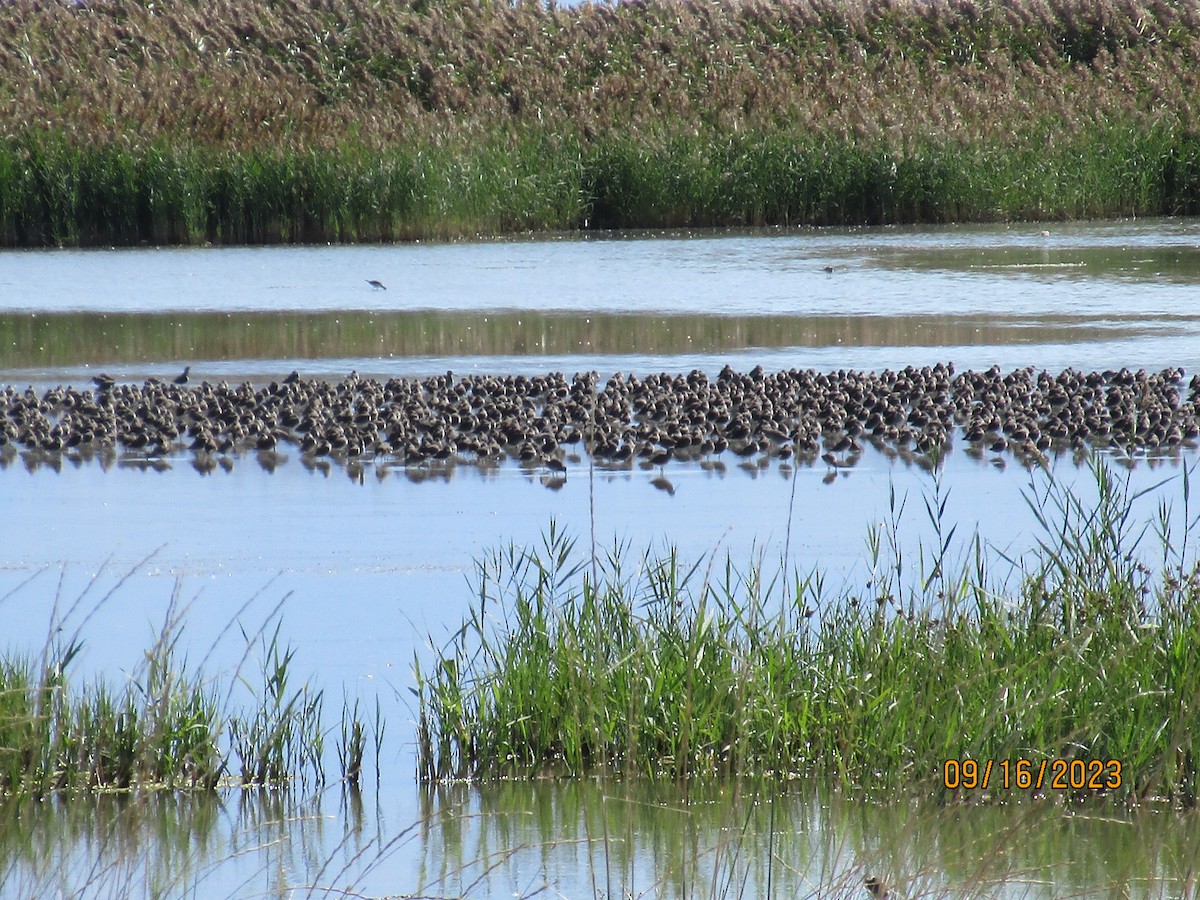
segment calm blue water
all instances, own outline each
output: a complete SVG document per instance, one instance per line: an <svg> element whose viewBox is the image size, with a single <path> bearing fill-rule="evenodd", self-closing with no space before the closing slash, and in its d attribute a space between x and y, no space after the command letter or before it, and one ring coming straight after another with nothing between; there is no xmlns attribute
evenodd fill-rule
<svg viewBox="0 0 1200 900"><path fill-rule="evenodd" d="M437 882L437 893L506 896L535 891L551 874L567 896L592 893L597 858L579 870L579 822L566 795L553 795L550 831L506 830L485 793L446 801L443 825L403 830L433 813L415 784L409 692L412 659L448 639L471 603L474 565L490 548L538 542L553 518L575 536L585 553L594 532L599 545L676 546L691 560L714 554L828 572L831 588L862 583L867 530L895 515L888 496L898 497L900 532L911 561L934 534L922 501L938 490L930 473L869 451L856 468L829 481L825 465L745 471L729 456L725 475L674 462L665 469L675 494L651 486L659 470L607 473L574 462L558 491L511 463L491 473L465 466L420 480L403 469L308 470L296 454L268 475L250 455L203 475L182 455L164 471L7 459L0 473L0 644L36 652L52 627L85 640L78 676L134 677L168 614L180 612L189 661L229 673L246 655L242 628L252 636L269 621L297 648L294 666L330 695L380 703L388 728L381 789L358 818L333 797L278 814L326 824L272 830L271 817L250 827L227 807L206 851L191 850L198 895L290 894L294 886L336 883L319 865L332 857L365 892L379 896ZM1200 226L1194 220L1060 225L1045 239L1037 226L711 235L396 246L0 253L0 312L411 309L687 313L895 318L895 337L848 344L833 333L825 344L720 354L400 357L153 359L112 369L121 378L173 373L189 362L207 378L270 380L299 366L310 377L424 375L440 372L671 371L796 367L882 369L952 360L961 368L1200 367ZM1038 538L1024 498L1041 478L1009 460L1005 468L955 452L946 462L940 489L966 554L971 533L1016 556ZM1197 458L1189 451L1178 457L1140 462L1129 471L1131 489L1154 488L1134 505L1141 524L1152 523L1160 499L1182 512L1182 468ZM913 340L914 316L994 316L1001 329L992 343L947 345ZM502 877L480 882L431 878L430 867L447 866L447 821L472 834L465 859L507 853ZM791 884L853 883L874 850L866 844L820 856ZM0 384L84 384L94 371L87 365L7 367L0 346ZM644 823L629 832L629 883L649 891L657 841ZM1091 474L1063 456L1053 466L1054 477L1087 495ZM1057 896L1050 887L1010 887L1007 896ZM84 863L96 849L82 840L61 850ZM705 846L718 847L727 821L703 828ZM235 836L251 849L217 865ZM540 808L529 792L504 815ZM374 852L398 834L405 835L378 861ZM19 866L13 884L37 879ZM365 833L378 841L358 859ZM367 277L385 281L388 291L371 290ZM1084 886L1087 872L1075 867L1070 877Z"/></svg>

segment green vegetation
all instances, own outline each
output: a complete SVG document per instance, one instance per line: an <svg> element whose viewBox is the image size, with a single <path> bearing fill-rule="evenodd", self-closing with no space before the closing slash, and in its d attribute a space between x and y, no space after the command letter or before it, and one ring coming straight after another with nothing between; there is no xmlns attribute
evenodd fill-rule
<svg viewBox="0 0 1200 900"><path fill-rule="evenodd" d="M278 631L261 639L262 679L253 710L223 712L218 685L176 664L177 620L170 616L156 644L145 653L145 666L119 690L102 681L80 687L71 684L67 669L84 647L78 635L68 641L54 640L37 659L6 653L0 660L0 798L34 799L91 792L213 791L220 786L252 787L324 784L323 692L288 685L294 651L281 647ZM356 705L343 707L337 754L343 779L356 786L361 775L369 728ZM374 732L377 752L383 733L377 710ZM246 681L243 675L234 675L226 686L226 701L235 681ZM248 637L247 658L255 651L254 640Z"/></svg>
<svg viewBox="0 0 1200 900"><path fill-rule="evenodd" d="M0 243L12 245L388 240L527 230L688 225L865 223L1197 213L1200 209L1200 11L1193 5L1082 2L917 4L800 2L731 5L673 1L562 8L430 0L405 4L342 0L316 5L258 0L219 10L198 2L49 4L21 0L6 7L0 39Z"/></svg>
<svg viewBox="0 0 1200 900"><path fill-rule="evenodd" d="M70 696L64 671L80 647L73 645L57 653L42 671L29 659L6 659L0 667L0 792L41 797L56 791L126 789L136 786L213 789L224 770L215 739L218 731L215 700L200 684L179 679L169 668L169 657L149 656L146 683L119 693L100 683L76 699Z"/></svg>
<svg viewBox="0 0 1200 900"><path fill-rule="evenodd" d="M1131 523L1133 495L1098 462L1094 504L1049 482L1028 495L1045 535L1027 559L1010 560L975 540L962 546L945 520L945 496L940 480L925 504L935 538L914 563L899 541L899 512L868 536L866 593L831 594L819 568L804 577L768 579L761 560L745 569L715 560L686 566L673 551L631 559L627 548L616 548L601 558L579 559L570 540L552 526L540 549L507 548L479 564L479 602L428 672L417 671L419 768L422 780L606 772L685 779L712 774L814 775L855 790L979 795L942 787L945 760L1042 760L1121 761L1120 786L1107 792L1132 802L1154 796L1193 808L1200 785L1192 741L1200 705L1200 662L1193 651L1200 637L1200 572L1174 550L1171 509L1160 508L1161 565L1155 574L1143 561L1152 551ZM992 780L990 797L1005 799L1021 793ZM1183 521L1189 522L1190 478L1183 476ZM1091 793L1086 789L1045 792L1060 797ZM999 582L992 573L1003 564L1013 571Z"/></svg>

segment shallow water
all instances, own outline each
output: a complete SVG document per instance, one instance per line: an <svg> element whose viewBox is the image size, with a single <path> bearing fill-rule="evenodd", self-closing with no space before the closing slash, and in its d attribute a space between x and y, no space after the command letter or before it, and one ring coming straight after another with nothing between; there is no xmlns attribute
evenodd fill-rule
<svg viewBox="0 0 1200 900"><path fill-rule="evenodd" d="M670 824L660 808L683 802L676 794L630 801L618 786L581 798L582 785L517 785L426 794L415 787L408 691L412 657L447 639L469 607L474 561L502 543L537 543L553 517L576 536L584 553L594 534L599 545L676 546L690 560L712 552L829 572L833 586L862 582L867 529L897 514L912 558L933 533L922 500L939 490L930 472L869 450L857 466L832 477L824 465L741 469L730 455L724 475L677 462L665 468L673 495L651 485L659 470L590 473L585 461L569 464L565 484L547 487L540 474L508 463L496 469L307 468L295 451L271 472L251 454L203 474L185 453L157 469L142 462L0 457L0 605L6 645L36 651L52 627L81 628L87 644L78 675L135 673L177 595L191 659L227 672L245 652L234 618L252 634L281 602L282 636L297 645L296 672L310 672L330 696L381 700L389 726L382 785L358 816L331 794L320 805L180 808L172 816L204 820L204 850L189 826L181 832L206 896L334 882L319 863L334 856L372 894L414 890L512 896L558 881L567 895L605 893L614 867L635 893L676 876L664 894L690 895L707 865L741 879L727 852L740 808L708 797L713 820ZM884 369L952 360L960 367L1200 368L1200 222L1150 221L1040 226L671 234L409 246L0 252L0 384L85 384L99 369L130 382L172 375L191 364L193 379L267 382L297 368L310 377L426 375L442 372L639 372L767 368ZM1110 813L1045 812L1047 832L1087 833L1084 852L1048 840L1043 853L1011 837L1028 808L962 814L1008 837L1014 867L987 896L1053 896L1065 881L1081 892L1129 879L1134 896L1183 896L1172 860L1189 827L1168 815L1102 828ZM973 459L958 451L947 458L940 487L965 552L973 531L1012 555L1032 547L1037 537L1024 497L1045 479L1009 458ZM858 814L883 833L902 827L880 809L846 811L820 797L788 815L788 834L810 836L825 850L790 848L784 884L800 896L820 885L860 884L864 866L878 864L879 846L844 823ZM1155 488L1134 504L1139 524L1152 523L1160 499L1182 512L1182 471L1197 455L1188 451L1131 465L1130 489ZM901 849L895 872L965 881L956 828L930 824L930 850ZM169 855L171 820L157 813L121 839ZM337 847L346 835L402 838L375 864ZM651 824L588 820L597 806L652 809ZM1054 460L1053 476L1088 493L1091 475L1067 454ZM480 858L503 858L499 873L475 885ZM87 858L95 847L69 836L58 851ZM593 850L621 831L620 863ZM230 857L230 837L263 850ZM1133 848L1148 843L1160 849L1143 867ZM669 876L674 862L691 853L691 873ZM27 861L10 870L11 885L31 876ZM293 815L322 825L279 827ZM1114 856L1127 868L1090 862ZM45 829L68 829L59 815Z"/></svg>
<svg viewBox="0 0 1200 900"><path fill-rule="evenodd" d="M841 315L858 313L1065 312L1045 300L1056 297L1077 312L1129 313L1129 289L1136 288L1139 312L1178 313L1179 290L1200 280L1200 225L1194 219L1055 224L1044 238L1038 225L905 228L616 233L597 236L442 244L237 248L181 248L114 250L6 251L0 284L6 310L131 312L265 310L513 310L709 312L725 315ZM367 280L379 279L388 290L372 289Z"/></svg>
<svg viewBox="0 0 1200 900"><path fill-rule="evenodd" d="M1200 226L1192 219L1058 225L1044 238L1037 226L853 229L618 236L573 240L532 240L436 245L5 252L0 267L0 377L39 380L81 374L87 366L111 366L130 378L170 373L177 362L191 363L202 378L279 373L277 366L332 361L376 375L512 366L514 359L533 357L524 367L645 371L715 362L728 356L783 366L893 368L951 358L962 368L1035 364L1054 367L1195 365L1200 359L1200 315L1190 302L1200 277ZM390 286L376 291L366 281L374 277Z"/></svg>
<svg viewBox="0 0 1200 900"><path fill-rule="evenodd" d="M939 807L933 804L861 804L812 788L696 783L685 797L669 784L541 781L480 786L448 785L414 792L410 802L421 818L412 825L374 794L331 794L300 805L286 795L241 795L179 804L160 798L132 804L105 797L33 811L18 846L11 831L0 836L0 853L29 864L10 881L5 896L39 896L46 885L28 873L35 865L76 874L91 896L140 896L152 887L167 896L224 896L226 885L241 886L230 894L281 896L395 896L396 858L406 858L407 889L422 897L640 896L864 897L863 880L874 876L909 897L1055 898L1064 896L1191 897L1195 886L1195 860L1200 852L1200 820L1187 817L1164 834L1159 811L1070 810L1046 800L1014 806Z"/></svg>
<svg viewBox="0 0 1200 900"><path fill-rule="evenodd" d="M93 595L131 569L140 588L121 591L121 601L95 613L91 627L108 634L107 617L128 619L131 601L140 599L149 613L160 609L178 581L195 608L214 611L192 626L223 625L240 604L269 582L272 597L292 591L285 618L304 648L300 659L362 679L408 665L419 634L456 627L473 595L469 583L477 558L509 541L536 546L553 518L575 536L584 555L591 542L591 500L600 551L619 542L640 550L673 546L689 561L715 553L748 565L759 554L774 568L787 552L787 567L807 571L818 566L835 586L865 579L864 549L868 528L896 520L910 554L934 537L923 500L937 497L938 485L930 473L869 450L855 467L832 476L826 465L740 467L731 456L724 474L674 463L664 468L675 494L654 487L660 468L589 472L584 463L569 464L564 485L549 489L544 474L507 463L492 471L463 464L447 471L364 466L361 477L334 464L327 470L305 468L295 452L269 476L250 455L205 475L194 471L187 453L160 471L125 464L105 471L96 463L65 464L58 473L39 465L32 473L17 456L0 475L6 509L21 510L21 525L6 536L0 595L47 566L35 583L7 601L9 635L32 641L46 634L46 603L65 566L64 601L73 598L93 576L102 578ZM943 468L941 487L947 523L961 523L957 549L966 556L973 533L1010 554L1032 549L1037 536L1024 497L1043 493L1050 480L1044 473L953 454ZM1159 499L1178 495L1189 456L1144 460L1126 473L1131 492L1166 484L1134 503L1135 513L1149 521ZM161 618L150 613L133 628L118 629L93 651L100 669L119 662L118 650L133 659ZM1068 454L1053 460L1052 478L1085 497L1095 493L1091 473ZM362 649L377 643L388 651L374 667ZM345 641L349 656L333 652L333 640Z"/></svg>

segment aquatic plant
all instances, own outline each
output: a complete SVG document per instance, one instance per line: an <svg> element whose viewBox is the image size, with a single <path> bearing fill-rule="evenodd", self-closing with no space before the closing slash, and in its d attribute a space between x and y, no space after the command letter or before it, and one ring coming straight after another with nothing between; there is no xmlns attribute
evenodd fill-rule
<svg viewBox="0 0 1200 900"><path fill-rule="evenodd" d="M454 0L384 5L348 0L312 5L262 0L214 9L209 3L48 4L22 0L6 6L0 50L0 242L14 245L385 240L541 229L679 225L845 223L1193 213L1200 209L1200 128L1193 99L1200 91L1200 14L1194 5L1082 2L913 4L804 2L718 5L672 0L651 4L475 4Z"/></svg>
<svg viewBox="0 0 1200 900"><path fill-rule="evenodd" d="M170 666L170 653L149 656L144 680L118 694L101 682L84 691L84 701L72 700L63 673L81 647L78 643L54 649L50 665L40 671L29 658L6 658L0 666L0 794L21 794L39 798L56 791L128 789L132 787L179 789L212 789L223 770L216 742L218 730L215 700L203 684L180 679Z"/></svg>
<svg viewBox="0 0 1200 900"><path fill-rule="evenodd" d="M819 567L802 574L771 573L761 557L743 568L715 557L688 564L673 550L637 554L616 546L601 559L597 579L556 524L538 548L506 547L478 563L479 601L431 666L417 669L419 771L423 781L553 773L611 772L683 779L710 774L816 775L855 789L979 796L973 785L947 775L946 761L1008 762L1029 761L1120 761L1120 774L1105 791L1131 801L1159 795L1190 808L1197 802L1197 767L1189 736L1200 708L1200 669L1191 650L1200 636L1200 572L1180 554L1156 572L1145 565L1142 533L1131 533L1129 508L1137 499L1102 463L1095 463L1096 501L1088 502L1046 477L1028 492L1044 534L1030 555L1013 560L973 539L956 541L938 488L925 505L940 542L913 565L884 531L869 539L866 589L831 594ZM993 799L1018 792L1011 776L1007 789L992 781ZM1177 544L1163 528L1164 547L1181 554L1189 535ZM1058 796L1094 793L1076 785Z"/></svg>
<svg viewBox="0 0 1200 900"><path fill-rule="evenodd" d="M212 791L229 786L319 786L325 783L323 694L306 684L290 688L294 650L282 643L278 623L272 634L242 632L248 646L243 662L259 647L263 684L247 710L230 705L233 686L246 680L241 669L223 679L208 677L179 661L177 647L182 633L181 612L174 597L156 641L145 653L143 665L117 689L101 677L83 685L69 677L69 668L85 647L81 629L65 637L57 624L39 656L21 655L8 647L0 658L0 797L39 799L90 792ZM374 724L363 720L357 704L343 706L341 729L335 743L342 779L356 786L363 770L367 734L374 734L377 760L383 726L377 709Z"/></svg>

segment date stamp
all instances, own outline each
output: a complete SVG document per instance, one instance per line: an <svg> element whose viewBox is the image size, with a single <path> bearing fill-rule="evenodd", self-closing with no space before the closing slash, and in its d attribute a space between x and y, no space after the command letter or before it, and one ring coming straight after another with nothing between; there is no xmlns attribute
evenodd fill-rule
<svg viewBox="0 0 1200 900"><path fill-rule="evenodd" d="M1045 759L1038 761L1028 759L1008 760L977 759L946 759L942 765L943 785L948 790L969 790L982 789L1023 790L1100 791L1121 789L1123 781L1123 766L1120 760Z"/></svg>

